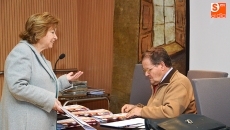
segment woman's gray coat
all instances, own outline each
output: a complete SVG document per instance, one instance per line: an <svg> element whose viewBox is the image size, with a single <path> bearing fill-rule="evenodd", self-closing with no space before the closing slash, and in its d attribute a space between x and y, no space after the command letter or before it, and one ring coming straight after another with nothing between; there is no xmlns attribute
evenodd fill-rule
<svg viewBox="0 0 230 130"><path fill-rule="evenodd" d="M26 41L22 40L12 50L9 54L6 60L4 68L4 83L2 97L0 103L1 111L0 116L1 120L0 125L0 130L56 130L56 118L57 116L56 111L52 110L55 100L58 95L58 91L67 87L71 85L70 84L65 75L62 76L57 79L52 69L51 63L45 59L45 58L42 54L38 53L36 49L30 44Z"/></svg>

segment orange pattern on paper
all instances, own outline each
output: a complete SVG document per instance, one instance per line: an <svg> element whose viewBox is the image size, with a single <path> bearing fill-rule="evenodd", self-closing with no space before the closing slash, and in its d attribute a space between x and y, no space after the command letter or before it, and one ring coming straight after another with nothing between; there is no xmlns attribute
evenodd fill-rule
<svg viewBox="0 0 230 130"><path fill-rule="evenodd" d="M226 18L226 3L211 3L211 18Z"/></svg>

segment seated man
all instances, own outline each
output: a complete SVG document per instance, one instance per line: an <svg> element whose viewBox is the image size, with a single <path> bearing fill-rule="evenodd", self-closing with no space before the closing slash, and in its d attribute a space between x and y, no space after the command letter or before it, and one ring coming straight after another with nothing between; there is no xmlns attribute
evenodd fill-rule
<svg viewBox="0 0 230 130"><path fill-rule="evenodd" d="M191 113L196 114L196 108L193 90L191 83L188 78L172 67L172 63L170 58L168 54L165 49L159 47L145 52L142 56L142 60L143 70L145 74L149 79L151 84L152 94L146 106L139 104L138 105L126 104L121 108L121 113L127 113L127 118L130 118L134 116L139 116L139 117L156 119L165 118L172 118L180 115L181 114L186 114ZM141 92L141 87L140 90Z"/></svg>

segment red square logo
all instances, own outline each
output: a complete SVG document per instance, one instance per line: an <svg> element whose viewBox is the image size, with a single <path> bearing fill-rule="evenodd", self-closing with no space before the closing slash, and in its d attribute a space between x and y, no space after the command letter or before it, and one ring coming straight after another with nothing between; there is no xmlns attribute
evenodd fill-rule
<svg viewBox="0 0 230 130"><path fill-rule="evenodd" d="M226 3L211 3L211 18L226 18Z"/></svg>

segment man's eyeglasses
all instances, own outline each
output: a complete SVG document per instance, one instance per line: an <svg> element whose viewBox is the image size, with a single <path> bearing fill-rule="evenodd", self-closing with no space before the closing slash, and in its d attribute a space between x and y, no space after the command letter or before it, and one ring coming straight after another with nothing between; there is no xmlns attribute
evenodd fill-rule
<svg viewBox="0 0 230 130"><path fill-rule="evenodd" d="M145 73L148 73L148 75L155 66L151 67L153 68L145 69L143 69L144 74Z"/></svg>

